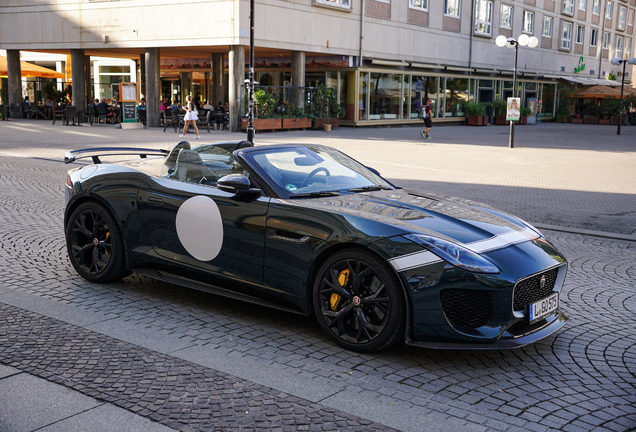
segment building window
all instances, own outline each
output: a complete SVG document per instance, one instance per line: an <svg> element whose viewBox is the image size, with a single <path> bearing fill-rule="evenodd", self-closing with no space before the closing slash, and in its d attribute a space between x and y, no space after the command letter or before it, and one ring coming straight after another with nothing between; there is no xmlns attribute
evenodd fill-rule
<svg viewBox="0 0 636 432"><path fill-rule="evenodd" d="M336 6L344 8L349 9L351 8L349 0L316 0L316 2L320 4Z"/></svg>
<svg viewBox="0 0 636 432"><path fill-rule="evenodd" d="M613 15L613 3L609 2L608 1L606 8L605 18L611 20Z"/></svg>
<svg viewBox="0 0 636 432"><path fill-rule="evenodd" d="M598 34L598 30L594 29L591 29L590 46L592 47L596 47L597 45Z"/></svg>
<svg viewBox="0 0 636 432"><path fill-rule="evenodd" d="M492 10L493 2L486 0L476 0L475 23L475 32L481 34L487 35L491 35L492 25Z"/></svg>
<svg viewBox="0 0 636 432"><path fill-rule="evenodd" d="M586 11L586 6L587 0L579 0L578 3L578 10Z"/></svg>
<svg viewBox="0 0 636 432"><path fill-rule="evenodd" d="M593 0L593 8L592 13L596 15L599 15L599 0Z"/></svg>
<svg viewBox="0 0 636 432"><path fill-rule="evenodd" d="M631 38L627 38L626 43L625 57L627 58L630 57L631 53L631 42L632 42Z"/></svg>
<svg viewBox="0 0 636 432"><path fill-rule="evenodd" d="M563 13L571 15L573 15L574 11L574 0L564 0L563 3Z"/></svg>
<svg viewBox="0 0 636 432"><path fill-rule="evenodd" d="M608 32L604 32L603 37L603 43L602 48L605 49L609 49L610 41L610 33Z"/></svg>
<svg viewBox="0 0 636 432"><path fill-rule="evenodd" d="M552 17L544 16L543 23L543 25L542 36L551 38L552 37L553 25L553 19Z"/></svg>
<svg viewBox="0 0 636 432"><path fill-rule="evenodd" d="M508 5L502 4L501 7L501 19L500 28L508 29L512 29L513 15L513 7Z"/></svg>
<svg viewBox="0 0 636 432"><path fill-rule="evenodd" d="M572 32L573 24L569 22L563 22L563 27L562 31L560 48L566 50L570 50L571 48Z"/></svg>
<svg viewBox="0 0 636 432"><path fill-rule="evenodd" d="M460 17L460 0L445 0L445 15L451 16L454 17Z"/></svg>
<svg viewBox="0 0 636 432"><path fill-rule="evenodd" d="M523 32L533 34L534 28L534 12L526 11L524 11L523 30Z"/></svg>
<svg viewBox="0 0 636 432"><path fill-rule="evenodd" d="M623 57L624 42L624 38L619 36L619 37L616 38L616 57L618 57L620 59L624 58Z"/></svg>
<svg viewBox="0 0 636 432"><path fill-rule="evenodd" d="M633 26L634 24L634 10L630 9L629 8L628 17L628 26Z"/></svg>
<svg viewBox="0 0 636 432"><path fill-rule="evenodd" d="M584 42L584 26L578 25L577 24L576 31L576 43L579 44L583 44Z"/></svg>
<svg viewBox="0 0 636 432"><path fill-rule="evenodd" d="M411 8L424 10L425 12L428 8L428 0L409 0L409 4Z"/></svg>
<svg viewBox="0 0 636 432"><path fill-rule="evenodd" d="M618 28L620 30L625 30L625 27L627 15L627 10L625 7L621 6L619 7Z"/></svg>

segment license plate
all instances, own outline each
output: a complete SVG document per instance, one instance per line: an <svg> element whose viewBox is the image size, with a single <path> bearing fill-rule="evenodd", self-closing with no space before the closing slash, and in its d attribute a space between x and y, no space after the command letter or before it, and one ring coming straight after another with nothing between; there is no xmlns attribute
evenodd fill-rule
<svg viewBox="0 0 636 432"><path fill-rule="evenodd" d="M529 305L529 320L530 324L534 323L544 318L552 313L558 309L559 305L559 297L558 293L555 293L545 298Z"/></svg>

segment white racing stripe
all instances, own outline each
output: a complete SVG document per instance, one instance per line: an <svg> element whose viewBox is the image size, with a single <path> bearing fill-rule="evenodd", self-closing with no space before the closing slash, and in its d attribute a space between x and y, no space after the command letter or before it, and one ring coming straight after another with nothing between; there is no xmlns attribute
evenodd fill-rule
<svg viewBox="0 0 636 432"><path fill-rule="evenodd" d="M389 262L395 269L395 270L399 272L418 267L438 262L444 261L436 255L429 251L424 251L413 253L395 258L390 259Z"/></svg>
<svg viewBox="0 0 636 432"><path fill-rule="evenodd" d="M494 250L503 248L508 246L526 241L532 239L539 237L534 231L526 227L523 231L512 231L504 234L500 234L484 240L481 240L466 244L464 246L474 252L479 253L483 253Z"/></svg>

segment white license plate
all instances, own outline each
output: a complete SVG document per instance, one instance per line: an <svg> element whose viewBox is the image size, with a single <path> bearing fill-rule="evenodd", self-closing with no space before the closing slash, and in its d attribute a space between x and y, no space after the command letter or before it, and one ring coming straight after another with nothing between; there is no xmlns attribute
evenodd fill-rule
<svg viewBox="0 0 636 432"><path fill-rule="evenodd" d="M545 298L529 305L529 320L530 324L538 321L549 315L557 310L559 306L559 297L558 293L555 293Z"/></svg>

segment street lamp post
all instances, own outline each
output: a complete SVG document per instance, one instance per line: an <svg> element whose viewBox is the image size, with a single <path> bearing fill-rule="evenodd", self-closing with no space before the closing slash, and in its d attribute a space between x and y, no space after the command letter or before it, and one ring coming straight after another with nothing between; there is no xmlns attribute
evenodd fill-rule
<svg viewBox="0 0 636 432"><path fill-rule="evenodd" d="M253 144L254 140L254 127L253 123L254 115L254 0L250 0L250 43L249 66L249 83L248 115L247 140Z"/></svg>
<svg viewBox="0 0 636 432"><path fill-rule="evenodd" d="M536 47L538 44L538 40L535 36L530 37L526 33L519 36L518 40L501 35L496 38L496 42L497 46L501 47L505 46L509 48L515 48L513 75L513 97L516 99L518 90L517 87L517 70L518 48L519 45L524 46L528 46L532 48ZM514 121L510 120L509 148L514 148L514 140L515 128Z"/></svg>
<svg viewBox="0 0 636 432"><path fill-rule="evenodd" d="M621 90L620 101L619 118L617 131L617 135L621 135L621 128L623 108L622 106L624 87L625 76L625 72L626 64L628 63L633 65L636 64L636 58L630 56L627 60L623 60L617 57L611 58L611 64L616 66L622 63L623 65L622 77Z"/></svg>

